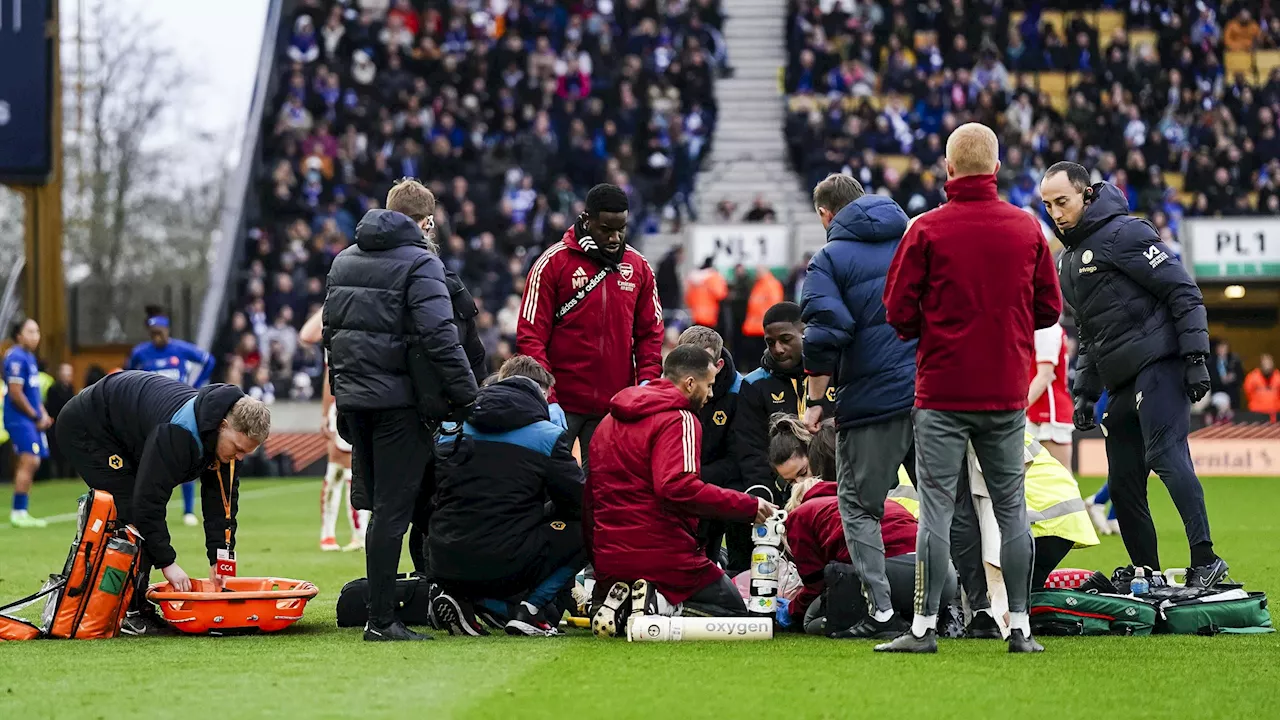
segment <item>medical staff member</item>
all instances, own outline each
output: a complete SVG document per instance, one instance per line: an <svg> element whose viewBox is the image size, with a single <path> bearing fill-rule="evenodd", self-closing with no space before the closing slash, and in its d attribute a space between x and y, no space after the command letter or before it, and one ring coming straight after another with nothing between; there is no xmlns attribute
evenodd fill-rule
<svg viewBox="0 0 1280 720"><path fill-rule="evenodd" d="M149 305L145 308L147 316L146 325L151 339L134 347L124 369L152 372L197 388L203 387L208 381L214 368L212 355L193 344L182 340L170 338L170 322L163 307L156 305ZM192 481L182 486L184 525L193 526L199 522L195 513L195 485Z"/></svg>
<svg viewBox="0 0 1280 720"><path fill-rule="evenodd" d="M47 521L30 516L28 509L29 493L35 474L44 458L48 457L48 445L45 432L52 424L52 420L44 409L37 361L35 353L41 338L39 325L32 319L21 319L12 327L11 338L14 344L5 355L4 365L7 387L4 403L4 426L12 441L16 459L13 497L9 523L16 528L43 528Z"/></svg>

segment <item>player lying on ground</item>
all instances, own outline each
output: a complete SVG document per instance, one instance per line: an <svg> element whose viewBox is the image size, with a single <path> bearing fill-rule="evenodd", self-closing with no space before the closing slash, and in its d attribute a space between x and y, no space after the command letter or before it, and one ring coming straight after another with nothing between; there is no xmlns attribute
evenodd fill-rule
<svg viewBox="0 0 1280 720"><path fill-rule="evenodd" d="M686 345L676 347L663 362L663 377L646 386L629 388L615 395L591 445L591 468L584 497L585 540L596 572L593 630L599 637L625 631L626 602L636 596L631 610L651 614L673 614L683 602L687 611L710 615L744 615L747 609L736 587L700 548L697 536L699 517L744 522L761 522L774 514L774 505L738 491L708 485L700 479L701 427L696 414L710 397L716 374L715 360L702 348Z"/></svg>
<svg viewBox="0 0 1280 720"><path fill-rule="evenodd" d="M564 427L551 421L546 397L555 379L530 356L516 356L503 364L496 382L481 389L474 410L459 436L443 435L439 443L434 504L427 537L431 575L444 592L432 600L434 619L452 634L488 635L476 614L509 634L543 636L558 634L556 626L564 608L557 602L586 563L581 528L583 478Z"/></svg>
<svg viewBox="0 0 1280 720"><path fill-rule="evenodd" d="M215 564L222 554L234 561L238 481L229 465L255 451L270 433L270 411L262 402L246 397L238 387L218 383L196 390L181 382L150 373L128 371L107 376L74 397L59 415L58 440L70 462L91 488L112 494L120 520L133 525L143 539L143 559L138 584L146 586L152 567L158 567L176 591L190 591L192 582L178 563L165 519L166 507L176 486L199 478L210 579L220 584ZM123 632L142 635L164 627L145 598L141 590L134 595L135 609L125 621Z"/></svg>

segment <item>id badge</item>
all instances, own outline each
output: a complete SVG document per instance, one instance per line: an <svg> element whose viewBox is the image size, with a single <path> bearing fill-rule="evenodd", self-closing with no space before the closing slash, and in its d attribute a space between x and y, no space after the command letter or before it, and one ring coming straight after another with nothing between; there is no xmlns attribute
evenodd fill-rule
<svg viewBox="0 0 1280 720"><path fill-rule="evenodd" d="M234 552L224 548L217 550L215 569L218 575L224 577L236 577L236 569L237 565Z"/></svg>

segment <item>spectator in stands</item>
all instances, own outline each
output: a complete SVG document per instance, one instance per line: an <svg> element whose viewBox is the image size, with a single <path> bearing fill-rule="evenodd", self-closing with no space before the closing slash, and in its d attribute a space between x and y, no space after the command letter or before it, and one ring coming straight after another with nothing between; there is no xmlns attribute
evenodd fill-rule
<svg viewBox="0 0 1280 720"><path fill-rule="evenodd" d="M1215 407L1223 405L1228 409L1238 409L1242 407L1240 403L1240 393L1245 376L1240 358L1231 350L1228 341L1219 340L1213 343L1214 354L1209 363L1211 390ZM1220 400L1219 395L1223 396Z"/></svg>
<svg viewBox="0 0 1280 720"><path fill-rule="evenodd" d="M756 196L753 202L752 208L744 215L743 220L748 223L777 223L776 212L762 194Z"/></svg>
<svg viewBox="0 0 1280 720"><path fill-rule="evenodd" d="M1249 411L1269 415L1273 421L1280 410L1280 374L1276 370L1273 358L1270 354L1263 354L1260 359L1260 365L1248 374L1244 381L1243 389L1245 394Z"/></svg>

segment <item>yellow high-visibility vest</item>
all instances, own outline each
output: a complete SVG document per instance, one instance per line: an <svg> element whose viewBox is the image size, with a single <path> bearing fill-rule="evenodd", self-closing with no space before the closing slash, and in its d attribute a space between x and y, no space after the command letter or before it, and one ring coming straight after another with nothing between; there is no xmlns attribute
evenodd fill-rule
<svg viewBox="0 0 1280 720"><path fill-rule="evenodd" d="M1076 549L1100 544L1095 529L1089 517L1077 483L1071 472L1064 467L1027 432L1023 437L1030 458L1026 473L1025 489L1027 506L1033 537L1059 537L1072 541Z"/></svg>

